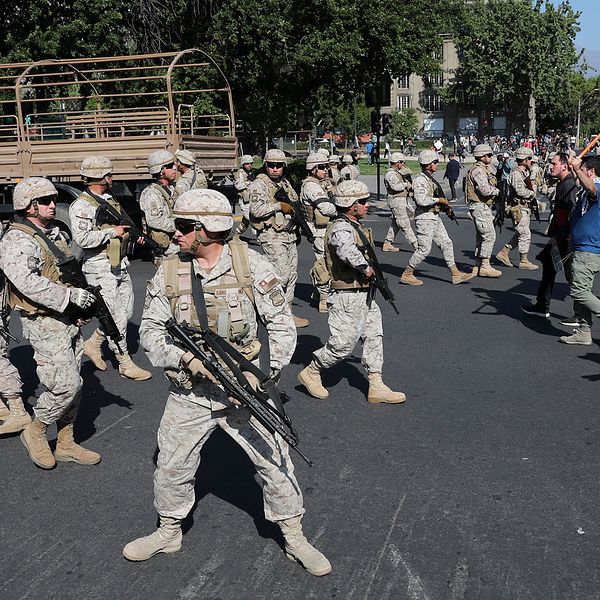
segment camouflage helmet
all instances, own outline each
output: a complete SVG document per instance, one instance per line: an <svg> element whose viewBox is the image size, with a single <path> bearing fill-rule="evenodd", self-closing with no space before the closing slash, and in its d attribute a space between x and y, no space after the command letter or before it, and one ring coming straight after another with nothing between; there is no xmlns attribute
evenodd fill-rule
<svg viewBox="0 0 600 600"><path fill-rule="evenodd" d="M393 152L390 157L390 162L391 164L395 164L399 162L403 162L405 161L405 157L402 153L398 152Z"/></svg>
<svg viewBox="0 0 600 600"><path fill-rule="evenodd" d="M523 147L519 147L515 153L515 157L517 160L521 160L530 159L533 157L533 153L531 149Z"/></svg>
<svg viewBox="0 0 600 600"><path fill-rule="evenodd" d="M240 164L241 167L245 164L253 164L254 160L252 155L246 154L241 156L239 160Z"/></svg>
<svg viewBox="0 0 600 600"><path fill-rule="evenodd" d="M418 156L418 160L420 165L428 165L432 163L436 160L438 160L438 156L436 152L432 150L423 150Z"/></svg>
<svg viewBox="0 0 600 600"><path fill-rule="evenodd" d="M171 152L167 150L158 150L150 154L147 159L147 166L149 173L153 175L161 173L163 167L168 164L173 163L176 159L175 155Z"/></svg>
<svg viewBox="0 0 600 600"><path fill-rule="evenodd" d="M353 162L352 156L351 156L347 154L345 155L344 155L342 160L344 164L353 164L354 160Z"/></svg>
<svg viewBox="0 0 600 600"><path fill-rule="evenodd" d="M330 151L328 149L321 147L316 150L316 153L323 155L328 159L330 155Z"/></svg>
<svg viewBox="0 0 600 600"><path fill-rule="evenodd" d="M480 158L488 154L493 154L493 150L489 144L480 144L476 145L473 151L473 156L476 158Z"/></svg>
<svg viewBox="0 0 600 600"><path fill-rule="evenodd" d="M39 177L30 177L23 180L15 186L13 193L13 205L15 210L23 210L27 208L31 202L39 198L51 196L58 196L57 190L51 181L45 178Z"/></svg>
<svg viewBox="0 0 600 600"><path fill-rule="evenodd" d="M194 156L191 151L182 149L183 150L177 150L175 154L176 159L182 164L190 167L195 165L196 160Z"/></svg>
<svg viewBox="0 0 600 600"><path fill-rule="evenodd" d="M347 208L359 200L367 198L370 198L370 193L366 184L357 180L343 180L337 185L335 195L334 202L337 207Z"/></svg>
<svg viewBox="0 0 600 600"><path fill-rule="evenodd" d="M113 166L110 160L104 156L87 156L82 162L80 168L80 174L83 178L102 179L113 171Z"/></svg>
<svg viewBox="0 0 600 600"><path fill-rule="evenodd" d="M264 162L282 162L287 165L287 158L285 154L282 150L276 149L270 149L265 152L264 158Z"/></svg>
<svg viewBox="0 0 600 600"><path fill-rule="evenodd" d="M318 153L313 153L309 154L306 160L306 165L305 167L307 171L312 171L313 168L320 164L326 164L328 161L322 153L316 152Z"/></svg>
<svg viewBox="0 0 600 600"><path fill-rule="evenodd" d="M234 223L231 205L228 199L221 193L215 190L205 189L196 189L185 192L176 198L173 210L173 217L191 220L195 220L201 223L206 230L212 232L221 232L231 230Z"/></svg>
<svg viewBox="0 0 600 600"><path fill-rule="evenodd" d="M331 165L335 165L339 164L340 160L340 156L336 154L333 154L329 157L328 162Z"/></svg>

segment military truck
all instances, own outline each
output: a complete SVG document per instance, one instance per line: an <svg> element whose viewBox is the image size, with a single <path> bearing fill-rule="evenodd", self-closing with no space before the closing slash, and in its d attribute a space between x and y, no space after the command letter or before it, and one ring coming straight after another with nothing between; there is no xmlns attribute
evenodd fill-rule
<svg viewBox="0 0 600 600"><path fill-rule="evenodd" d="M114 165L113 193L121 200L129 212L139 212L137 200L142 190L151 180L146 168L147 155L157 149L188 149L196 156L198 165L207 173L212 172L215 186L236 167L238 147L231 90L225 75L209 55L197 48L183 51L141 55L70 59L50 59L27 63L0 64L0 214L9 215L12 211L12 189L21 179L30 176L45 176L52 180L59 191L57 220L69 231L68 205L79 193L82 187L79 172L81 162L87 155L100 154L108 157Z"/></svg>

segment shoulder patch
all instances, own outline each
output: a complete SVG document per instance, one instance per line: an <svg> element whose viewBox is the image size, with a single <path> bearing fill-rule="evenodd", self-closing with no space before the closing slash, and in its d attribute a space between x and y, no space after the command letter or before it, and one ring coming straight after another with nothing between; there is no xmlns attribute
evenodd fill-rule
<svg viewBox="0 0 600 600"><path fill-rule="evenodd" d="M285 297L280 289L275 289L269 296L273 305L277 307L283 305L285 301Z"/></svg>
<svg viewBox="0 0 600 600"><path fill-rule="evenodd" d="M279 281L276 275L272 273L268 273L264 278L257 282L257 285L260 290L262 294L265 294L272 290L279 282Z"/></svg>

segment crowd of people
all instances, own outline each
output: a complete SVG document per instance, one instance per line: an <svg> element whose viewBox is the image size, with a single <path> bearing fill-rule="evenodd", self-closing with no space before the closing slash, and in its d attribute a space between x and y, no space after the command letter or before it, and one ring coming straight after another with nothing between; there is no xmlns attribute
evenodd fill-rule
<svg viewBox="0 0 600 600"><path fill-rule="evenodd" d="M327 314L330 336L297 377L307 393L318 399L330 396L321 378L322 371L349 357L360 340L368 385L368 403L403 404L406 394L391 389L383 382L383 320L372 290L381 276L372 232L361 223L369 208L370 193L350 155L342 159L323 150L309 154L305 162L306 177L297 191L286 177L287 155L279 149L268 149L259 174L253 170L254 157L244 154L234 179L242 214L236 227L230 200L213 188L190 151L157 150L148 156L147 165L152 181L140 195L144 229L138 233L125 220L110 224L99 217L105 209L122 216L122 208L112 193L112 163L104 156L90 156L80 164L84 190L69 208L73 241L83 250L80 262L73 257L66 236L54 224L58 192L50 180L34 176L21 181L14 189L15 217L0 240L3 306L0 341L0 435L19 433L30 460L41 469L53 469L58 461L90 466L101 462L100 454L75 442L74 427L82 390L81 363L85 355L99 371L107 371L106 346L115 355L120 376L137 381L149 380L153 374L134 363L127 349L126 330L133 313L134 299L128 255L132 245L153 247L156 273L148 283L139 332L140 341L154 368L163 370L171 387L158 432L159 451L154 479L154 503L159 516L159 529L126 545L122 554L131 561L144 561L159 553L176 553L182 546L182 522L195 504L194 483L203 444L218 426L246 451L262 480L265 517L279 526L284 537L286 555L317 577L331 572L329 560L307 540L302 531L303 499L286 442L256 419L241 399L227 392L209 364L168 335L173 322L201 331L209 329L233 350L237 365L227 365L235 372L248 364L259 365L258 320L265 325L269 343L269 369L262 379L247 366L239 377L248 391L277 383L297 344L297 330L310 323L292 312L298 273L298 245L301 233L310 239L315 259L310 275L319 312ZM418 154L419 173L412 174L402 153L390 152L390 166L384 178L392 222L381 247L384 252L399 252L393 241L401 230L413 252L399 280L403 285L422 286L416 272L435 244L441 249L453 285L479 278L499 278L503 272L490 263L494 257L502 267L514 267L509 252L518 250L517 268L531 271L539 269L529 258L532 214L537 213L541 196L550 199L549 241L538 256L543 272L536 301L522 307L533 318L547 318L556 274L563 269L571 286L575 314L564 323L575 326L574 334L560 338L563 343L591 345L592 316L600 313L600 300L591 292L595 275L600 269L600 159L559 152L538 158L526 144L516 147L513 158L483 142L472 147L473 162L462 179L465 199L475 231L475 263L467 273L456 266L453 243L440 215L456 218L452 207L461 170L453 154L444 173L451 185L451 198L447 199L436 175L441 160L436 147ZM8 313L17 311L44 389L30 414L23 402L20 374L8 355ZM511 218L515 232L495 254L496 222ZM86 341L80 331L99 303L106 307L103 320ZM261 252L251 250L239 234L253 230ZM55 423L58 434L54 452L48 444L48 428Z"/></svg>

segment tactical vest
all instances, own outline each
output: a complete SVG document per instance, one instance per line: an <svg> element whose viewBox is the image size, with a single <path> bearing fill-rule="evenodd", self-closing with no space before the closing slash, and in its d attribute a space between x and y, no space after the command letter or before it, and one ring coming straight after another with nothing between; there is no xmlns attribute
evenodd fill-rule
<svg viewBox="0 0 600 600"><path fill-rule="evenodd" d="M318 207L318 203L313 203L311 200L307 199L301 202L302 211L305 219L319 229L326 228L330 221L330 218L322 213ZM320 180L309 175L302 183L302 188L304 188L304 184L312 182L318 185L326 192L328 191L325 186L326 180ZM303 189L301 189L301 198L302 194ZM326 201L325 199L321 201Z"/></svg>
<svg viewBox="0 0 600 600"><path fill-rule="evenodd" d="M429 206L423 206L417 205L417 214L431 212L438 214L442 211L438 204L434 204ZM428 188L428 196L435 198L438 191L432 176L423 175L428 179L429 190Z"/></svg>
<svg viewBox="0 0 600 600"><path fill-rule="evenodd" d="M396 191L391 188L388 183L386 178L384 176L384 183L388 195L394 197L407 197L408 193L406 188L402 191ZM390 168L386 173L386 175L391 172L396 173L401 179L403 183L407 183L405 179L398 169Z"/></svg>
<svg viewBox="0 0 600 600"><path fill-rule="evenodd" d="M41 236L31 231L29 227L14 222L10 225L9 230L17 230L33 237L40 247L42 256L42 264L40 274L44 277L55 283L68 287L59 281L60 275L60 271L57 266L57 259ZM55 314L55 312L30 300L26 297L8 280L8 303L12 309L20 310L22 315L29 316L43 316ZM65 240L53 240L54 244L67 256L71 256L71 251Z"/></svg>
<svg viewBox="0 0 600 600"><path fill-rule="evenodd" d="M105 243L102 253L107 255L112 268L118 267L127 254L127 250L129 239L129 233L127 232L120 238L112 238ZM84 192L79 198L84 200L90 204L96 209L100 206L99 202L87 192ZM109 205L121 214L123 209L115 198L111 197L105 200ZM108 224L104 224L96 228L103 229L111 229L115 226Z"/></svg>
<svg viewBox="0 0 600 600"><path fill-rule="evenodd" d="M370 284L367 278L361 273L340 259L329 243L332 228L336 221L335 219L328 225L325 236L325 260L326 266L331 278L329 283L332 290L365 290L369 288ZM354 230L354 242L365 257L367 252L364 249L358 233ZM372 229L368 228L362 228L359 223L359 226L369 241L370 244L373 245Z"/></svg>
<svg viewBox="0 0 600 600"><path fill-rule="evenodd" d="M465 194L467 203L470 202L481 202L491 206L494 201L494 197L488 197L480 196L477 192L471 176L472 171L476 168L481 167L485 172L488 178L490 185L496 187L497 183L496 176L490 172L488 168L482 164L477 162L470 167L465 177Z"/></svg>
<svg viewBox="0 0 600 600"><path fill-rule="evenodd" d="M253 227L259 232L267 228L272 228L278 232L287 230L290 219L282 211L278 211L272 216L265 218L259 218L251 216L251 222ZM290 199L296 201L298 198L295 191L287 179L282 179L279 184L271 179L265 173L261 173L255 178L264 182L267 188L269 196L269 203L276 204L280 202L275 199L275 195L279 188L283 187Z"/></svg>
<svg viewBox="0 0 600 600"><path fill-rule="evenodd" d="M145 216L142 211L142 225L144 233L150 237L154 241L162 248L168 248L172 239L172 234L159 230L151 228L147 223ZM171 217L174 205L174 201L173 197L165 187L157 183L153 182L148 186L156 190L161 194L165 201L169 210L169 217Z"/></svg>
<svg viewBox="0 0 600 600"><path fill-rule="evenodd" d="M244 340L250 330L250 326L245 319L242 308L244 302L250 301L254 307L253 277L250 268L247 244L235 238L228 243L231 255L232 269L220 276L217 280L203 286L204 297L210 329L233 344L250 360L256 357L261 349L258 339ZM166 295L174 317L179 322L185 321L193 327L201 327L193 299L192 288L193 265L191 256L175 254L165 258L162 263Z"/></svg>

